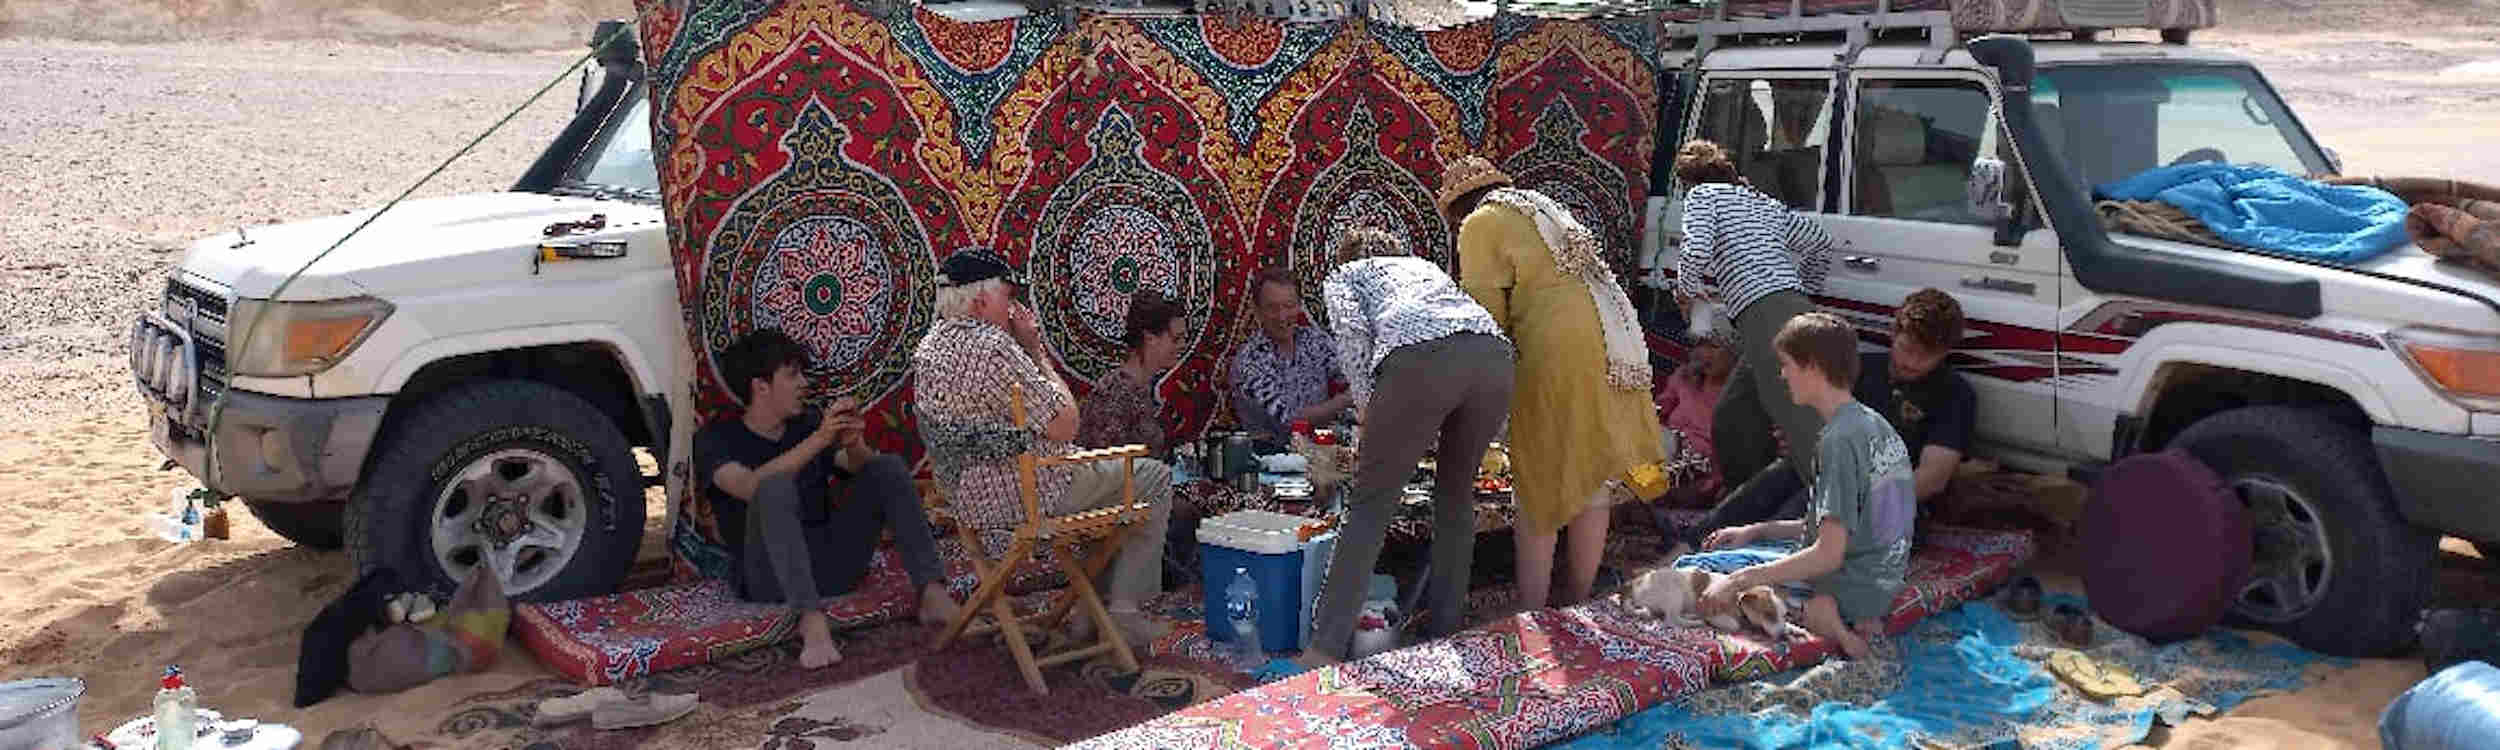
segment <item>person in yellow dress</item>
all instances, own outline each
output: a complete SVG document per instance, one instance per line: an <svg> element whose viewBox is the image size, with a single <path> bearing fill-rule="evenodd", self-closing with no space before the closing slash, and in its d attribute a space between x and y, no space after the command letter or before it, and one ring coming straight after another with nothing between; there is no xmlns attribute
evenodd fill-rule
<svg viewBox="0 0 2500 750"><path fill-rule="evenodd" d="M1659 422L1648 398L1652 382L1646 344L1634 309L1604 259L1597 238L1560 203L1541 193L1512 187L1510 178L1482 157L1465 156L1446 167L1438 200L1446 218L1457 227L1461 287L1487 310L1512 339L1518 354L1507 442L1519 512L1515 528L1519 606L1526 609L1578 602L1588 597L1603 555L1611 506L1622 489L1621 479L1633 468L1663 461ZM1567 526L1567 569L1560 600L1549 602L1557 534Z"/></svg>

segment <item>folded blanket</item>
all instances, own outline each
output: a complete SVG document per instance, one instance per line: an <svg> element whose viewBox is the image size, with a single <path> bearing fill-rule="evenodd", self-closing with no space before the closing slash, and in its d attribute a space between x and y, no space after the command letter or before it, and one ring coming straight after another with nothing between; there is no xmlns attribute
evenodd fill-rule
<svg viewBox="0 0 2500 750"><path fill-rule="evenodd" d="M2404 221L2408 206L2402 199L2380 188L2355 185L2329 185L2258 165L2233 165L2208 162L2155 168L2094 189L2099 198L2117 200L2156 200L2176 206L2204 223L2216 236L2240 246L2339 263L2360 263L2406 243Z"/></svg>

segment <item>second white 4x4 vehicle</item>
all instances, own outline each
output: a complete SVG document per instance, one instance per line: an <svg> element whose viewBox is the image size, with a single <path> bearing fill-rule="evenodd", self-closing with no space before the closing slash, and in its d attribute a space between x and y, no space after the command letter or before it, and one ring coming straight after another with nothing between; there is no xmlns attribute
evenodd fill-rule
<svg viewBox="0 0 2500 750"><path fill-rule="evenodd" d="M2500 543L2492 481L2500 461L2500 285L2404 247L2361 265L2337 265L2105 233L2087 187L2184 158L2267 164L2297 173L2334 172L2330 158L2248 63L2185 45L1987 38L1963 43L1942 13L1895 13L1708 34L1664 60L1683 96L1658 141L1665 153L1690 136L1727 144L1753 183L1821 219L1844 247L1821 303L1880 331L1893 305L1923 286L1953 291L1970 315L1972 334L1955 356L1982 399L1979 454L2034 471L2084 473L2132 453L2183 446L2217 469L2249 504L2257 563L2233 616L2336 654L2380 654L2406 647L2426 598L2438 534ZM154 406L157 445L211 489L241 497L268 526L303 545L347 547L356 563L430 575L440 588L487 564L521 600L561 599L613 590L639 547L647 484L631 450L648 448L676 496L690 422L690 355L659 209L638 55L625 35L600 52L603 74L575 118L511 191L400 204L273 298L278 284L366 216L360 213L212 236L193 245L167 283L163 309L137 322L132 349L135 378ZM1675 186L1659 179L1646 248L1672 248ZM229 351L255 316L262 332Z"/></svg>

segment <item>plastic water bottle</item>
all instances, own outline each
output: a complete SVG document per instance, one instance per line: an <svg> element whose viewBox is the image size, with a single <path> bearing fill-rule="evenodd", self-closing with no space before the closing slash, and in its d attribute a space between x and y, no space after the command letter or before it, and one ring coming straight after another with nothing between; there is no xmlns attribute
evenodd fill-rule
<svg viewBox="0 0 2500 750"><path fill-rule="evenodd" d="M1248 573L1246 567L1237 567L1234 579L1226 588L1226 610L1234 634L1234 657L1237 667L1246 670L1256 670L1266 662L1257 625L1257 595L1255 582Z"/></svg>
<svg viewBox="0 0 2500 750"><path fill-rule="evenodd" d="M168 666L153 704L155 724L155 750L190 750L196 737L197 700L195 692L185 684L179 666Z"/></svg>

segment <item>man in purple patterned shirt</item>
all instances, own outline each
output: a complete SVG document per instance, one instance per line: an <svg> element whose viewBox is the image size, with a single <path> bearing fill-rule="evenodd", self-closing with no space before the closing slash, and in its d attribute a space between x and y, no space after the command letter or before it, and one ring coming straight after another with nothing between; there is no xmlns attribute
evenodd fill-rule
<svg viewBox="0 0 2500 750"><path fill-rule="evenodd" d="M1240 426L1258 437L1282 445L1294 420L1307 420L1316 425L1329 423L1350 404L1350 397L1342 393L1344 380L1336 371L1336 352L1329 335L1315 326L1305 325L1298 283L1288 269L1274 268L1259 273L1252 283L1258 329L1236 355L1231 370L1232 396Z"/></svg>

